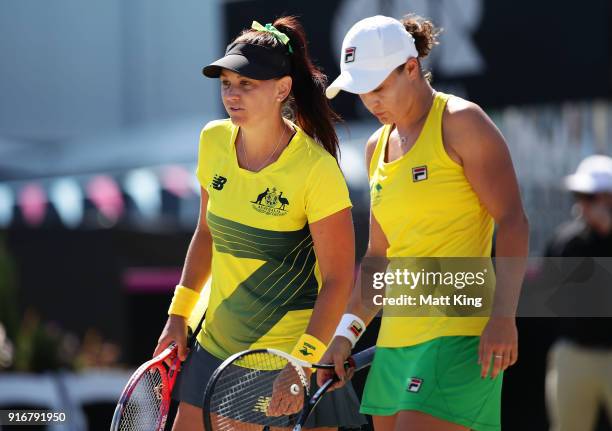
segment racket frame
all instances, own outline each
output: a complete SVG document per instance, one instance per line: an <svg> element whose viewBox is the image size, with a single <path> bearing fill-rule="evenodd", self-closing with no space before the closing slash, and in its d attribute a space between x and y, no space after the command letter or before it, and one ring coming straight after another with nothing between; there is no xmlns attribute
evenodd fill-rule
<svg viewBox="0 0 612 431"><path fill-rule="evenodd" d="M168 391L169 395L166 399L162 396L162 405L160 405L160 420L155 431L163 431L167 419L171 401L171 393L177 376L180 371L180 361L178 357L178 347L174 342L157 356L142 364L132 375L128 381L121 395L114 412L111 424L110 431L119 431L118 427L126 405L128 400L135 388L138 381L146 370L151 369L156 364L164 370L161 374L163 384L168 384ZM205 310L198 323L194 331L188 334L188 340L187 344L193 348L206 316L206 310ZM162 364L169 359L172 361L168 370L165 369ZM188 331L192 330L188 325Z"/></svg>
<svg viewBox="0 0 612 431"><path fill-rule="evenodd" d="M173 344L165 349L162 353L141 365L131 376L123 390L114 412L110 428L110 431L119 431L120 422L128 402L128 401L143 375L153 369L158 369L162 380L162 397L160 408L160 416L155 431L161 431L164 429L168 414L171 400L170 395L180 367L180 362L178 358L178 346ZM166 360L172 361L170 366L165 365Z"/></svg>
<svg viewBox="0 0 612 431"><path fill-rule="evenodd" d="M328 380L310 397L310 385L305 373L302 368L308 368L334 370L334 364L328 364L312 363L295 357L285 352L271 348L263 348L239 352L226 359L214 372L208 382L203 400L203 415L205 431L212 431L213 429L211 420L210 403L217 381L225 369L244 356L260 353L270 353L282 357L299 370L298 374L300 377L304 391L304 404L293 430L300 431L313 410L332 384L338 380L337 377ZM345 368L353 368L357 371L369 365L372 361L376 347L371 347L350 357L345 362Z"/></svg>

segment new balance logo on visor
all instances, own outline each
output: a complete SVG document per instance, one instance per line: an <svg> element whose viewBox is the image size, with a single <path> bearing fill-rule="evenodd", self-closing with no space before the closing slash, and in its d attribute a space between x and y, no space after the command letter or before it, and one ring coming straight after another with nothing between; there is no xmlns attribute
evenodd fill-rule
<svg viewBox="0 0 612 431"><path fill-rule="evenodd" d="M420 389L423 382L423 379L415 377L412 377L409 382L407 390L411 392L419 392Z"/></svg>
<svg viewBox="0 0 612 431"><path fill-rule="evenodd" d="M227 181L227 178L223 177L224 176L215 175L212 181L212 187L217 190L222 190L224 185Z"/></svg>
<svg viewBox="0 0 612 431"><path fill-rule="evenodd" d="M412 168L412 174L413 182L416 182L426 180L428 177L427 166L419 166L421 167L416 167Z"/></svg>
<svg viewBox="0 0 612 431"><path fill-rule="evenodd" d="M356 61L355 60L355 55L356 47L349 47L345 49L344 58L344 63L348 63Z"/></svg>

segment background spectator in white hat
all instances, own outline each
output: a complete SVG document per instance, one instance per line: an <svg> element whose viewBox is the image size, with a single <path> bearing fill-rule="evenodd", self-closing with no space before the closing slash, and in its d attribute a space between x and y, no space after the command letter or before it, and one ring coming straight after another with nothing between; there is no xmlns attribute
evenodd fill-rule
<svg viewBox="0 0 612 431"><path fill-rule="evenodd" d="M549 356L546 384L547 403L552 431L588 431L594 429L600 406L604 406L611 418L612 410L612 336L608 330L602 330L602 325L610 329L612 322L610 318L584 317L562 317L557 325L561 336L551 349ZM612 257L612 158L600 155L586 157L580 164L575 173L565 177L565 188L574 193L576 200L574 208L576 216L574 220L560 226L548 245L544 256L551 257ZM609 284L602 288L612 288Z"/></svg>

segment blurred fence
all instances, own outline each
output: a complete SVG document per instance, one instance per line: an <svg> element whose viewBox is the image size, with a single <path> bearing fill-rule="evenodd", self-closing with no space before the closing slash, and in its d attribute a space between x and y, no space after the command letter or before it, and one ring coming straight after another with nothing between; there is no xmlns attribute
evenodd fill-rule
<svg viewBox="0 0 612 431"><path fill-rule="evenodd" d="M584 103L534 107L528 108L509 108L492 115L494 121L502 131L508 143L515 166L524 204L530 221L530 255L541 255L545 244L559 224L571 217L572 195L562 189L562 180L564 176L574 172L580 161L587 156L593 154L612 154L612 104L597 102Z"/></svg>

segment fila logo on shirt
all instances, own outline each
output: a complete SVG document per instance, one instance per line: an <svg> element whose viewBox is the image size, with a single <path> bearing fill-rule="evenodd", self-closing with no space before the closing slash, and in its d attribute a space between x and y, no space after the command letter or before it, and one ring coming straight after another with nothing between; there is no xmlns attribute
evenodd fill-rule
<svg viewBox="0 0 612 431"><path fill-rule="evenodd" d="M211 184L214 189L218 190L222 190L224 186L228 179L224 177L219 175L215 174Z"/></svg>
<svg viewBox="0 0 612 431"><path fill-rule="evenodd" d="M413 393L419 392L420 389L423 382L423 379L415 377L412 377L408 385L407 390L410 392L415 392Z"/></svg>
<svg viewBox="0 0 612 431"><path fill-rule="evenodd" d="M349 47L345 49L344 58L344 63L348 63L353 62L355 61L355 57L356 47Z"/></svg>
<svg viewBox="0 0 612 431"><path fill-rule="evenodd" d="M416 167L412 168L412 176L413 182L416 182L426 180L428 177L428 173L427 166L419 166L421 167Z"/></svg>

